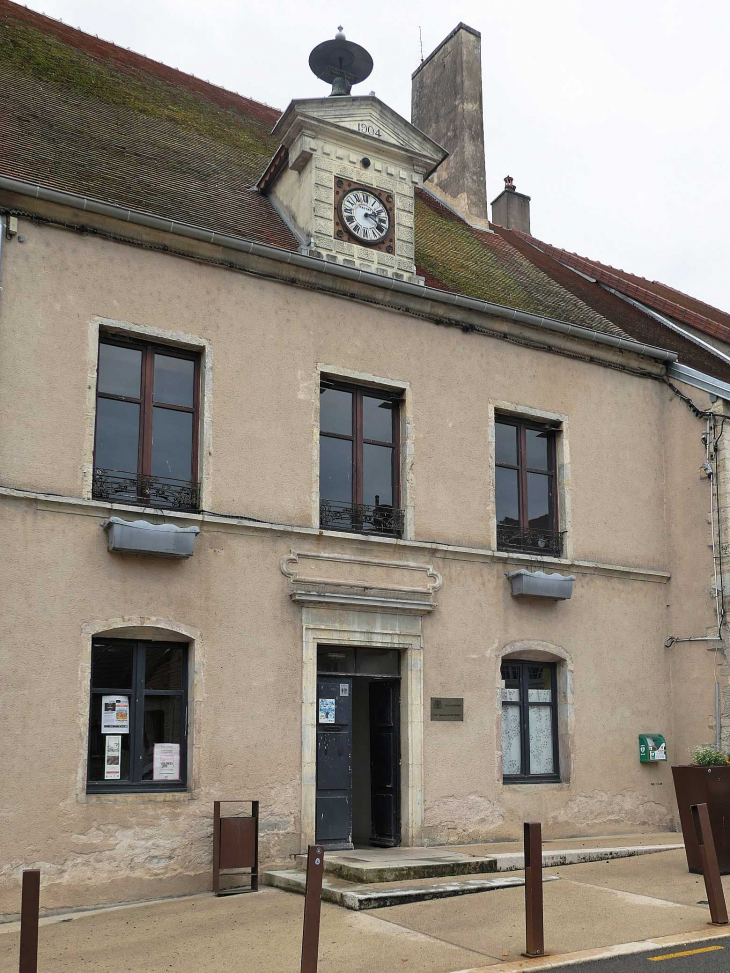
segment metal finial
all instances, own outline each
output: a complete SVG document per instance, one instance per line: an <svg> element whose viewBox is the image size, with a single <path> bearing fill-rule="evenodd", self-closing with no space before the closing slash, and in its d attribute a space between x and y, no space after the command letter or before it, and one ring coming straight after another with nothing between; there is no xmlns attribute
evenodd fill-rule
<svg viewBox="0 0 730 973"><path fill-rule="evenodd" d="M372 58L364 48L346 39L341 26L334 40L326 41L314 48L310 55L309 62L310 68L317 77L332 85L331 95L350 95L352 85L367 79L373 68Z"/></svg>

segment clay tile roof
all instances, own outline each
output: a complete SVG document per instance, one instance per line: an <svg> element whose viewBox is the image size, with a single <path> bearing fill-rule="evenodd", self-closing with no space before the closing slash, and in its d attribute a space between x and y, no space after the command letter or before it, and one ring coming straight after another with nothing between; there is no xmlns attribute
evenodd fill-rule
<svg viewBox="0 0 730 973"><path fill-rule="evenodd" d="M619 336L628 336L621 328L592 308L537 267L499 235L473 228L435 199L428 191L418 191L415 212L416 267L428 285L480 298L485 300Z"/></svg>
<svg viewBox="0 0 730 973"><path fill-rule="evenodd" d="M0 175L83 195L294 251L299 244L266 197L254 188L278 147L270 133L279 111L84 33L6 0L0 0ZM625 337L623 328L528 260L516 245L498 235L473 229L424 191L418 195L415 212L416 264L429 285Z"/></svg>
<svg viewBox="0 0 730 973"><path fill-rule="evenodd" d="M561 263L592 277L666 316L730 344L730 315L657 281L651 281L605 264L553 246L519 230L512 230L511 232Z"/></svg>
<svg viewBox="0 0 730 973"><path fill-rule="evenodd" d="M5 0L0 0L0 174L72 192L290 249L298 243L265 197L252 188L278 146L269 133L280 114L277 110L225 90L74 29Z"/></svg>

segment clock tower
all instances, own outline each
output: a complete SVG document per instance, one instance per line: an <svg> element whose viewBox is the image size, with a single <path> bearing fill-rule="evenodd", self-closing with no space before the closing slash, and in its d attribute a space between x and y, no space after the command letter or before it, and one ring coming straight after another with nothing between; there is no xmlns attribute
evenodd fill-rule
<svg viewBox="0 0 730 973"><path fill-rule="evenodd" d="M346 40L340 29L336 39L317 46L310 57L310 66L317 76L333 84L330 97L293 100L272 130L282 143L258 184L299 238L302 252L328 261L389 277L422 284L414 266L414 192L448 155L444 149L373 95L350 95L351 85L368 77L373 63L364 49Z"/></svg>

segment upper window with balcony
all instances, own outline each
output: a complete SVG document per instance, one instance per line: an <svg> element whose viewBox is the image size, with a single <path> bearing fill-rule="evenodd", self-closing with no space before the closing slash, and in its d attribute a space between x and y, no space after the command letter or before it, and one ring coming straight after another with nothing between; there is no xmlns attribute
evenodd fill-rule
<svg viewBox="0 0 730 973"><path fill-rule="evenodd" d="M93 489L93 497L117 502L195 511L201 505L198 479L199 358L195 353L169 346L152 344L104 336L99 344Z"/></svg>
<svg viewBox="0 0 730 973"><path fill-rule="evenodd" d="M400 397L377 389L356 387L327 381L322 383L320 391L320 528L401 537L403 529L404 515L400 505Z"/></svg>
<svg viewBox="0 0 730 973"><path fill-rule="evenodd" d="M562 556L562 535L558 522L556 478L556 430L547 426L511 417L499 416L495 423L495 434L497 545L499 550L541 554L556 557Z"/></svg>

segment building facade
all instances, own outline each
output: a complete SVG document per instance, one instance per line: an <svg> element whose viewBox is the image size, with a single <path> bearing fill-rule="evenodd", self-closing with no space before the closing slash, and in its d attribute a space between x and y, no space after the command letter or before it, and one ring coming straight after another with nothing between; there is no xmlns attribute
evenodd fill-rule
<svg viewBox="0 0 730 973"><path fill-rule="evenodd" d="M282 116L4 2L1 14L16 46L43 45L54 74L41 80L58 114L26 125L19 110L40 96L30 72L7 55L4 112L23 136L25 169L10 151L0 173L3 243L0 268L3 572L3 912L15 912L19 871L40 866L46 906L61 907L177 894L209 888L214 799L259 800L263 861L284 861L312 842L426 845L516 838L524 820L541 820L547 837L671 830L677 823L669 763L686 762L690 746L714 738L721 641L666 641L717 635L716 520L727 508L721 490L722 379L705 376L705 386L666 380L678 353L658 342L639 341L533 265L498 233L469 223L427 187L447 150L371 96L296 100ZM223 182L204 172L210 205L195 214L193 176L172 200L187 132L174 133L158 106L142 115L158 134L154 164L132 178L149 132L117 93L146 76L149 100L179 97L227 114L220 125L277 127L244 162L257 177L241 183L249 198L222 211ZM45 147L100 106L109 114L125 112L120 145L95 146L107 192L88 156L45 168ZM117 72L114 98L80 91L63 72L59 49L89 71ZM228 142L209 135L202 154L234 185ZM671 760L639 763L638 734L662 734ZM445 276L448 264L477 283L460 289Z"/></svg>

